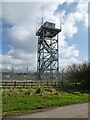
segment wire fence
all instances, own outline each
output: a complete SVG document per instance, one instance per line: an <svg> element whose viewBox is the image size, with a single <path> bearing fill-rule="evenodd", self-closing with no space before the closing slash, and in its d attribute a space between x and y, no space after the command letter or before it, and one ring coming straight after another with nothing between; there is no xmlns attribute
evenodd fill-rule
<svg viewBox="0 0 90 120"><path fill-rule="evenodd" d="M37 72L34 72L30 71L28 67L23 69L15 69L15 67L10 68L12 69L4 69L2 72L2 80L5 81L13 82L16 81L25 81L28 82L26 81L32 82L30 81L35 81L39 80L38 77L38 76ZM55 81L61 80L63 75L61 74L63 73L59 73L57 79L54 78L53 79L51 75L51 79L50 76L47 72L45 75L45 81L54 81L54 79L56 80ZM56 72L55 75L57 74Z"/></svg>
<svg viewBox="0 0 90 120"><path fill-rule="evenodd" d="M30 72L28 68L28 67L22 70L23 69L15 69L15 67L10 68L12 69L6 69L3 71L2 72L2 80L0 82L0 86L4 87L5 89L7 86L11 87L16 88L14 87L21 86L23 87L28 86L32 87L35 86L41 86L52 87L59 88L61 90L81 90L85 88L84 84L79 82L71 82L71 84L68 80L67 82L67 76L64 75L66 74L62 71L61 75L59 72L59 79L57 80L48 80L50 81L46 80L45 81L43 80L38 80L37 77L37 73L35 72Z"/></svg>
<svg viewBox="0 0 90 120"><path fill-rule="evenodd" d="M2 70L2 80L5 81L13 82L16 81L25 81L38 79L37 78L36 72L33 72L29 71L28 66L27 68L19 69L15 69L15 67L10 68L12 69L6 69Z"/></svg>

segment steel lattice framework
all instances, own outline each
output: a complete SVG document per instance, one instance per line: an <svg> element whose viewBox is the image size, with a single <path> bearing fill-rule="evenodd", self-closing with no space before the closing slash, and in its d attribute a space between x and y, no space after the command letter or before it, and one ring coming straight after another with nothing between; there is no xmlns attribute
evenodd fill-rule
<svg viewBox="0 0 90 120"><path fill-rule="evenodd" d="M58 49L58 34L61 30L62 29L57 29L56 30L55 25L54 23L46 22L45 22L36 33L36 34L38 37L38 47L37 62L37 69L38 77L39 81L41 78L42 80L49 79L56 79L57 77L57 75L59 71L59 64Z"/></svg>

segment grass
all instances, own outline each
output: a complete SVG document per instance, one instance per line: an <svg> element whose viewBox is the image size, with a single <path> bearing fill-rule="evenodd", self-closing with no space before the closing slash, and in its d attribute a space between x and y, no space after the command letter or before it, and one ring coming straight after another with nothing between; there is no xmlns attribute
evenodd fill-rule
<svg viewBox="0 0 90 120"><path fill-rule="evenodd" d="M60 92L45 94L46 93L30 94L29 90L28 92L19 91L15 92L11 91L12 92L8 91L4 91L3 93L2 100L3 98L2 102L3 108L2 106L3 110L2 108L3 113L2 111L3 116L17 115L15 114L17 113L24 112L33 110L47 108L55 106L62 106L71 104L80 103L87 102L88 100L88 94L84 93L75 93L73 94L64 92Z"/></svg>

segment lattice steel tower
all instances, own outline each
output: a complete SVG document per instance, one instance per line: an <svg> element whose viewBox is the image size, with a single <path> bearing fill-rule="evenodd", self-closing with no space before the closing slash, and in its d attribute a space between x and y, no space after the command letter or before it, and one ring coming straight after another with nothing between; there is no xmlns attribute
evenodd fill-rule
<svg viewBox="0 0 90 120"><path fill-rule="evenodd" d="M59 71L59 64L58 49L58 33L62 30L60 29L55 28L55 24L54 23L46 22L39 28L40 29L36 32L36 36L38 36L38 47L37 62L37 69L38 77L39 81L40 79L44 80L51 79L56 79L57 77L57 75Z"/></svg>

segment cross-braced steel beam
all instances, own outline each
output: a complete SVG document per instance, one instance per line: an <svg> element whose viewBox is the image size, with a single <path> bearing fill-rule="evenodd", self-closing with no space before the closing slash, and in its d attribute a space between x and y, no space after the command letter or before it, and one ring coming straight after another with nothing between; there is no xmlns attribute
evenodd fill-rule
<svg viewBox="0 0 90 120"><path fill-rule="evenodd" d="M58 49L58 33L62 30L58 29L54 28L56 27L52 27L52 25L56 25L55 24L47 22L45 22L40 28L37 32L36 34L38 37L38 47L37 62L37 68L38 78L41 79L45 80L48 79L56 79L57 77L57 76L59 69L59 64ZM45 23L48 23L48 26L46 26L47 24Z"/></svg>

